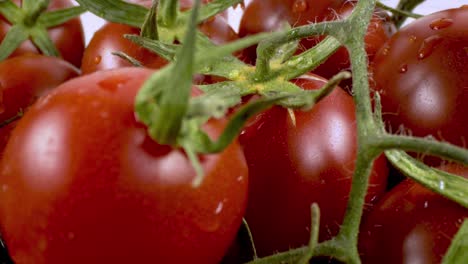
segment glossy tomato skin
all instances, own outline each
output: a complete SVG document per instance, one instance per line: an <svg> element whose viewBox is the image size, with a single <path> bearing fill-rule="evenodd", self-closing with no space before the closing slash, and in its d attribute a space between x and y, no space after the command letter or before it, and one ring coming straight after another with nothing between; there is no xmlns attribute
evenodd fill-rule
<svg viewBox="0 0 468 264"><path fill-rule="evenodd" d="M157 69L167 64L167 61L153 53L124 38L123 35L128 34L138 35L140 30L130 26L113 23L107 23L94 34L84 53L81 70L85 74L101 70L132 66L129 62L112 54L112 52L119 51L123 52L136 59L146 67ZM217 16L200 24L200 30L204 33L216 44L222 44L237 39L237 35L234 31L228 24L226 20L223 16ZM192 5L192 1L180 1L181 9L187 9ZM134 1L134 3L140 4L149 7L152 1Z"/></svg>
<svg viewBox="0 0 468 264"><path fill-rule="evenodd" d="M468 134L468 124L459 120L464 120L468 114L468 108L463 102L468 101L468 67L468 58L466 48L468 37L466 30L468 22L465 18L468 14L468 8L459 8L439 12L423 17L400 29L379 51L374 60L372 73L374 90L381 93L382 104L384 121L388 124L388 130L394 133L401 132L403 127L406 132L415 136L426 136L431 135L440 140L466 147L466 141Z"/></svg>
<svg viewBox="0 0 468 264"><path fill-rule="evenodd" d="M5 157L0 166L0 219L1 231L12 257L16 263L200 263L218 263L235 237L245 209L247 186L247 169L242 151L236 142L219 154L201 156L202 164L206 177L201 186L194 189L191 184L196 174L185 154L180 150L158 144L148 137L144 126L136 122L133 110L135 94L144 81L153 72L146 69L128 68L88 75L68 82L34 104L18 124L5 151ZM205 127L210 136L217 136L224 125L221 121L212 121Z"/></svg>
<svg viewBox="0 0 468 264"><path fill-rule="evenodd" d="M286 109L275 107L259 115L247 127L240 138L249 168L249 198L246 219L251 229L258 254L263 256L307 244L310 236L310 207L313 202L319 203L321 211L320 241L329 239L336 235L343 218L347 202L357 153L355 108L351 96L341 89L335 89L332 93L307 112L295 111L295 125ZM388 169L385 158L381 157L375 162L370 182L370 188L366 201L370 206L385 190ZM296 80L298 84L305 89L317 89L325 83L325 79L310 75L305 79Z"/></svg>
<svg viewBox="0 0 468 264"><path fill-rule="evenodd" d="M0 63L0 89L2 96L0 107L1 111L0 116L0 122L4 122L14 117L21 111L23 112L40 97L46 94L53 89L64 82L79 75L78 69L62 59L35 54L26 54L8 59ZM2 152L9 138L11 131L15 126L17 122L16 121L0 128L0 153Z"/></svg>
<svg viewBox="0 0 468 264"><path fill-rule="evenodd" d="M359 246L363 263L401 264L420 263L440 263L450 244L452 238L468 215L467 209L435 193L412 181L407 179L391 190L365 218L361 229ZM468 169L458 166L450 165L441 169L468 178Z"/></svg>
<svg viewBox="0 0 468 264"><path fill-rule="evenodd" d="M340 18L346 18L351 12L356 2L350 1L334 0L253 0L246 8L240 23L239 34L241 37L261 32L268 32L277 30L281 28L283 22L287 22L294 27L310 24L312 22L330 21ZM366 50L370 61L377 51L395 30L394 26L388 19L388 15L380 10L376 9L367 32L365 41L366 45ZM345 48L341 48L324 63L314 70L315 73L326 78L330 78L342 70L349 70L350 63L348 53ZM323 37L311 37L301 40L298 53L311 48L321 41ZM248 62L253 63L256 58L256 52L255 47L246 50L246 57Z"/></svg>
<svg viewBox="0 0 468 264"><path fill-rule="evenodd" d="M49 35L59 51L63 59L71 63L77 67L80 67L83 54L85 47L85 38L81 20L78 18L74 18L59 26L48 29ZM41 53L32 42L28 40L18 47L9 57L12 57L27 53ZM51 0L48 10L54 10L72 7L73 5L72 1L68 0ZM11 26L0 14L0 41L3 41L3 39L11 27ZM15 4L20 5L22 1L20 0L13 0Z"/></svg>

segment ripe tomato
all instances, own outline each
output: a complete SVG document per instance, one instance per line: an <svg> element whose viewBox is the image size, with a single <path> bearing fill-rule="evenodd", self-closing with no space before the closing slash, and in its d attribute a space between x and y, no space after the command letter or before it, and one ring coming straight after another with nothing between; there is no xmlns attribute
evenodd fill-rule
<svg viewBox="0 0 468 264"><path fill-rule="evenodd" d="M374 208L364 219L360 235L360 247L363 263L389 263L393 264L406 263L440 263L451 242L452 238L468 215L468 210L410 180L405 180L390 191ZM468 168L451 165L442 169L468 178Z"/></svg>
<svg viewBox="0 0 468 264"><path fill-rule="evenodd" d="M161 145L150 139L144 126L136 121L133 109L135 96L139 88L152 72L147 69L125 68L113 71L104 71L71 80L37 101L19 122L6 148L4 158L0 166L0 218L1 232L13 259L17 263L178 263L218 263L237 233L245 209L247 186L247 169L244 157L239 145L235 142L219 154L200 156L206 177L200 187L194 189L191 184L195 176L194 169L182 150ZM211 136L219 136L224 123L220 121L214 121L207 124L206 129Z"/></svg>
<svg viewBox="0 0 468 264"><path fill-rule="evenodd" d="M141 62L144 66L157 69L167 64L167 61L155 54L137 45L123 37L124 34L131 34L138 35L140 31L136 28L125 25L113 23L107 23L94 34L84 53L81 70L85 74L100 70L131 66L129 62L112 54L112 52L119 51L123 52ZM226 20L223 16L215 16L214 18L206 21L200 25L200 30L204 33L216 44L222 44L236 39L237 35L234 31L228 24ZM181 9L186 9L192 6L192 1L185 0L180 2ZM147 7L151 5L151 1L132 1L135 3L141 4Z"/></svg>
<svg viewBox="0 0 468 264"><path fill-rule="evenodd" d="M239 34L241 37L261 32L275 31L281 28L283 22L287 22L293 26L300 26L309 24L315 22L328 21L346 17L350 14L355 3L353 1L331 0L253 0L246 8L241 20ZM371 61L376 52L395 30L395 29L385 13L377 9L371 21L365 40L367 53ZM348 54L346 48L341 48L324 63L314 70L315 73L326 78L330 78L342 70L348 69L350 64ZM301 40L300 45L299 53L313 47L323 39L322 37L312 37ZM251 63L256 59L256 52L255 47L246 50L246 56Z"/></svg>
<svg viewBox="0 0 468 264"><path fill-rule="evenodd" d="M344 215L350 189L357 152L355 107L352 98L341 89L335 89L332 93L321 101L310 112L295 111L295 124L285 108L275 107L257 116L253 122L247 126L240 138L249 168L249 198L246 217L252 232L254 241L260 256L265 256L277 251L282 251L307 244L310 236L310 207L313 202L319 203L321 214L320 240L329 239L337 234ZM388 171L384 157L380 157L374 164L369 190L366 201L369 207L385 190ZM295 81L305 89L317 89L325 83L325 79L312 76Z"/></svg>
<svg viewBox="0 0 468 264"><path fill-rule="evenodd" d="M80 18L74 18L65 23L60 26L54 27L48 30L49 35L59 51L63 59L78 67L80 67L85 45L84 34ZM10 56L11 57L26 53L40 53L37 47L30 41L26 41L21 45ZM71 7L73 6L73 2L69 0L51 0L48 10L54 10ZM0 41L3 41L3 38L11 27L11 25L0 14ZM15 4L19 5L23 2L20 0L13 0Z"/></svg>
<svg viewBox="0 0 468 264"><path fill-rule="evenodd" d="M463 102L468 101L468 67L468 59L466 45L468 34L466 30L468 23L465 18L468 14L468 8L459 8L438 12L421 18L404 27L390 39L379 51L374 59L372 72L374 89L381 93L383 117L391 132L400 132L402 127L414 136L426 136L431 135L440 140L466 147L466 141L468 134L468 124L459 120L464 120L468 114L468 108Z"/></svg>
<svg viewBox="0 0 468 264"><path fill-rule="evenodd" d="M16 116L19 112L27 109L38 97L42 96L65 81L78 76L79 72L74 66L61 59L34 54L26 54L8 59L0 63L0 91L2 95L0 106L0 122L4 122ZM0 128L0 153L2 153L4 148L8 141L11 131L16 126L16 121Z"/></svg>

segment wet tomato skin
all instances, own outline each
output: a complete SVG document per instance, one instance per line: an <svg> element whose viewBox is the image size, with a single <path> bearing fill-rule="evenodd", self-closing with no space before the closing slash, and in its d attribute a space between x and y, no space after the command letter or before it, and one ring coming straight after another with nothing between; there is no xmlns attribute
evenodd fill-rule
<svg viewBox="0 0 468 264"><path fill-rule="evenodd" d="M97 31L93 36L84 53L81 70L85 74L101 70L132 66L131 63L112 54L112 52L119 51L123 52L141 62L143 66L150 68L158 69L167 64L166 60L128 40L123 37L124 34L131 34L136 35L140 34L140 30L131 26L113 23L107 23ZM226 18L221 15L217 15L212 19L210 19L200 24L200 30L210 38L213 43L218 44L222 44L237 39L237 35L227 22ZM192 7L192 1L186 0L179 3L182 10ZM134 3L143 5L147 7L151 6L151 1L133 1Z"/></svg>
<svg viewBox="0 0 468 264"><path fill-rule="evenodd" d="M246 219L251 229L258 254L263 256L307 244L310 236L310 207L313 202L318 203L321 211L320 241L329 239L336 235L344 215L349 193L357 153L355 108L351 96L341 89L335 89L332 93L307 112L295 111L295 124L286 109L275 107L255 117L240 136L240 141L244 149L249 169L249 198ZM388 169L384 157L379 157L374 165L366 201L370 206L385 190ZM324 79L311 75L295 81L305 89L317 89L325 83Z"/></svg>
<svg viewBox="0 0 468 264"><path fill-rule="evenodd" d="M468 84L468 58L466 46L468 35L465 30L468 26L468 22L465 18L468 14L468 8L459 8L439 12L425 16L400 29L378 52L373 62L372 69L372 87L381 94L383 117L389 131L395 133L404 131L415 136L426 136L431 135L437 139L466 147L466 141L468 134L468 124L459 120L464 120L468 114L468 109L463 102L468 101L468 92L466 88ZM436 161L428 161L432 164Z"/></svg>
<svg viewBox="0 0 468 264"><path fill-rule="evenodd" d="M448 248L453 237L463 222L468 216L468 210L412 181L407 179L388 192L385 196L363 220L360 234L359 247L363 263L403 264L418 263L440 263ZM468 178L468 168L455 165L446 165L443 170Z"/></svg>
<svg viewBox="0 0 468 264"><path fill-rule="evenodd" d="M37 101L19 122L5 150L5 157L0 165L0 221L2 235L15 263L155 263L218 263L233 240L240 225L246 203L247 181L247 169L242 151L236 142L219 154L201 156L206 177L199 189L191 186L195 173L186 156L181 150L157 144L147 136L146 128L135 120L133 109L135 94L143 82L153 72L147 69L127 68L91 74L68 82ZM224 123L220 121L212 121L205 128L211 136L219 135Z"/></svg>
<svg viewBox="0 0 468 264"><path fill-rule="evenodd" d="M0 122L4 122L16 116L20 111L23 112L40 97L46 94L53 89L64 82L79 75L78 69L71 64L59 58L51 57L35 54L25 54L8 59L4 61L0 62L0 91L2 96L0 103ZM0 152L2 152L8 141L11 131L16 126L16 121L0 128Z"/></svg>
<svg viewBox="0 0 468 264"><path fill-rule="evenodd" d="M85 47L85 36L81 21L79 18L74 18L59 26L48 29L49 35L59 51L63 59L71 63L77 67L80 67L83 54ZM37 47L29 40L19 46L9 57L12 57L27 53L40 53ZM68 0L52 0L48 10L52 11L54 10L72 7L73 5L72 1ZM12 26L0 14L0 41L4 41L2 40ZM13 2L18 5L23 1L21 0L14 0Z"/></svg>

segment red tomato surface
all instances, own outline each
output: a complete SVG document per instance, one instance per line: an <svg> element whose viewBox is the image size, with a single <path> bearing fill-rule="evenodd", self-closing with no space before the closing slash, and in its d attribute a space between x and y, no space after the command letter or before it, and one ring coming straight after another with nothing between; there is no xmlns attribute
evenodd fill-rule
<svg viewBox="0 0 468 264"><path fill-rule="evenodd" d="M390 191L374 208L364 219L360 235L360 247L363 263L399 264L428 263L440 263L451 242L452 238L468 215L468 210L410 180L405 180ZM452 173L468 177L468 168L451 165L441 169L443 169Z"/></svg>
<svg viewBox="0 0 468 264"><path fill-rule="evenodd" d="M8 59L0 63L0 91L2 96L0 102L0 122L4 122L16 116L20 111L24 111L41 96L45 95L49 91L67 80L78 76L79 73L77 68L62 59L34 54L27 54ZM13 122L1 128L0 129L0 154L8 141L11 131L15 126L17 122Z"/></svg>
<svg viewBox="0 0 468 264"><path fill-rule="evenodd" d="M80 67L85 45L85 37L80 18L74 18L59 26L48 29L49 35L59 51L63 59L78 67ZM37 47L30 41L26 41L18 47L10 57L17 56L26 53L40 53ZM49 8L50 11L74 6L71 0L51 0ZM11 26L0 14L0 41L3 41L3 38L11 27ZM20 5L22 1L20 0L13 0L15 4Z"/></svg>
<svg viewBox="0 0 468 264"><path fill-rule="evenodd" d="M259 115L247 127L240 138L249 168L249 200L246 215L246 219L251 229L258 254L262 256L307 244L310 236L310 207L313 202L319 203L321 214L320 241L329 239L337 234L345 212L357 153L355 108L352 98L341 89L335 89L332 93L322 100L310 112L295 111L295 125L285 108L275 107ZM366 200L368 208L385 190L388 171L385 158L381 157L375 162L370 182L370 188ZM312 75L296 81L303 89L316 89L325 84L325 80Z"/></svg>
<svg viewBox="0 0 468 264"><path fill-rule="evenodd" d="M286 22L293 26L300 26L309 24L315 22L328 21L346 17L350 14L355 3L352 1L332 0L254 0L247 7L241 19L239 33L241 37L261 32L268 32L280 29L283 23ZM365 40L367 53L370 61L377 51L395 30L394 27L388 19L388 15L377 9L371 21ZM326 78L330 78L342 70L349 69L350 62L346 48L341 48L324 63L314 70L315 73ZM314 46L324 38L319 37L312 37L301 40L299 52L306 50ZM255 47L246 50L246 56L252 64L256 57L256 52Z"/></svg>
<svg viewBox="0 0 468 264"><path fill-rule="evenodd" d="M374 82L375 90L381 93L383 117L390 131L394 133L405 131L415 136L426 136L431 135L440 140L466 147L468 132L468 123L463 121L468 115L468 107L464 102L468 101L468 66L468 59L466 45L468 41L467 22L468 8L459 8L438 12L421 18L404 27L390 39L375 57L372 74Z"/></svg>
<svg viewBox="0 0 468 264"><path fill-rule="evenodd" d="M39 99L19 122L6 148L4 158L0 166L0 218L1 232L11 255L16 263L54 264L79 263L217 263L223 256L236 235L245 209L247 186L247 169L244 157L239 145L235 142L219 154L200 156L206 177L200 187L194 189L191 184L195 176L194 170L183 151L158 144L149 137L144 126L136 121L133 109L135 96L139 88L152 72L146 69L126 68L92 74L67 82L46 96ZM211 136L218 136L224 124L221 120L207 123L206 130Z"/></svg>
<svg viewBox="0 0 468 264"><path fill-rule="evenodd" d="M138 35L140 30L130 26L113 23L107 23L94 34L84 53L81 70L85 74L101 70L132 66L129 62L112 54L112 52L119 51L123 52L141 62L144 66L157 69L167 64L167 61L161 58L157 55L137 45L123 37L124 34L131 34ZM206 21L200 25L200 30L204 33L216 44L222 44L236 39L237 35L234 31L228 24L226 20L223 16L215 16L214 18ZM182 9L186 9L192 6L192 1L185 0L180 3ZM151 1L132 1L146 6L151 6Z"/></svg>

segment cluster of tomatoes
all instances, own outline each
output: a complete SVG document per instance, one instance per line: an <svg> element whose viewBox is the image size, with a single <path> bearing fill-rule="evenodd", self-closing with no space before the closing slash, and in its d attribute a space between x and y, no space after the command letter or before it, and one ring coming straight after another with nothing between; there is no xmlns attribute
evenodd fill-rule
<svg viewBox="0 0 468 264"><path fill-rule="evenodd" d="M194 187L191 182L197 176L190 160L182 149L157 143L147 133L146 127L137 120L134 111L134 101L139 89L155 70L169 63L157 55L124 38L123 34L139 34L139 28L109 22L96 32L86 48L80 20L76 18L48 30L61 58L40 55L35 45L27 40L0 64L1 113L0 144L0 232L9 256L3 257L5 263L143 263L243 263L251 260L242 239L236 239L244 217L247 221L259 258L306 245L310 237L311 203L317 203L321 210L319 241L331 239L338 234L346 210L358 148L355 103L352 96L352 83L347 81L308 111L290 110L276 106L253 117L236 140L220 153L201 155L200 159L205 176L200 186ZM430 136L465 148L468 127L463 120L467 114L468 84L468 8L462 7L425 16L397 30L386 12L376 8L365 38L371 88L381 95L383 118L389 131L423 137ZM374 161L359 238L359 249L363 263L439 263L468 212L461 206L401 176L382 155ZM274 31L283 28L285 22L292 26L344 18L352 12L355 2L342 0L253 0L244 8L238 34L231 28L226 15L222 13L198 26L215 44L222 44L257 33ZM338 72L351 69L347 51L342 48L311 73L291 81L305 90L319 89ZM468 169L432 157L416 156L427 164L468 178ZM209 121L203 128L214 139L222 133L227 121L223 118ZM318 44L324 37L311 37L300 41L296 55ZM255 64L255 46L235 54L246 63ZM70 0L51 0L48 11L73 6ZM133 67L130 62L114 55L113 51L121 51L140 62L143 67ZM0 34L3 39L12 25L5 18L0 23ZM212 83L223 79L199 76L198 83ZM181 9L190 9L193 1L183 0L180 4ZM149 7L152 1L129 1Z"/></svg>

